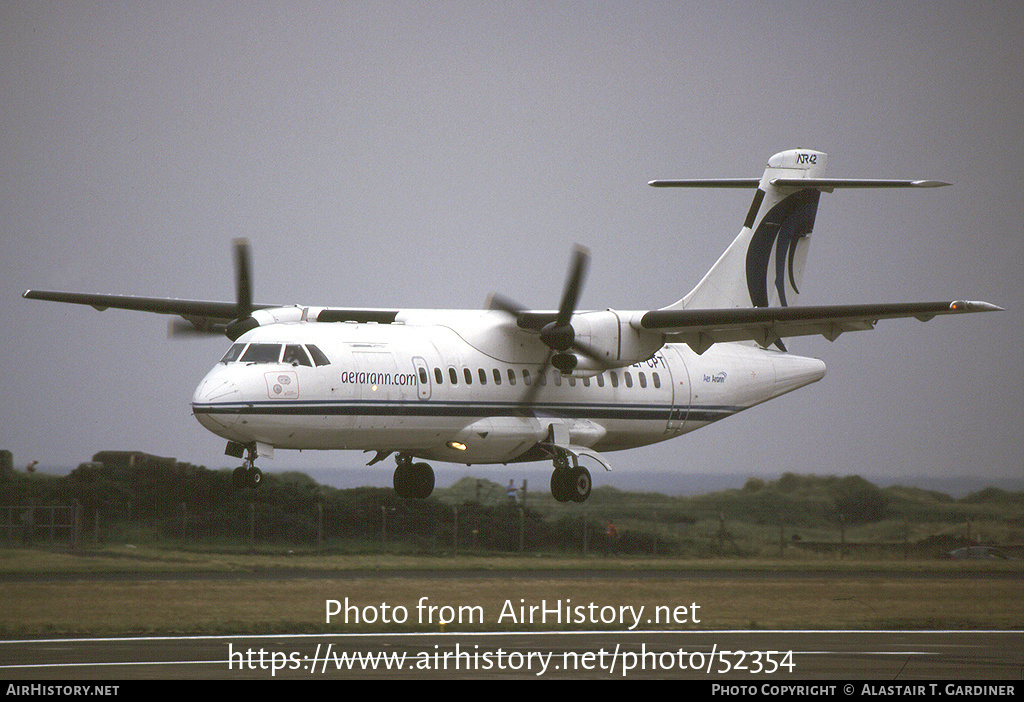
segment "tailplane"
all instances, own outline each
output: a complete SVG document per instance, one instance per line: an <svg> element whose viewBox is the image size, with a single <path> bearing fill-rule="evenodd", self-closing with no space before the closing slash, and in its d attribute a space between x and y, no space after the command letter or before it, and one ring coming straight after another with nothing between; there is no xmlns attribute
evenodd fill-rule
<svg viewBox="0 0 1024 702"><path fill-rule="evenodd" d="M933 181L827 179L823 177L827 159L826 153L804 149L793 149L776 154L770 158L761 179L665 180L649 182L654 187L710 187L757 188L740 233L699 283L684 298L664 309L715 309L761 307L786 307L796 304L802 285L802 278L821 191L831 192L835 188L930 187L947 184Z"/></svg>

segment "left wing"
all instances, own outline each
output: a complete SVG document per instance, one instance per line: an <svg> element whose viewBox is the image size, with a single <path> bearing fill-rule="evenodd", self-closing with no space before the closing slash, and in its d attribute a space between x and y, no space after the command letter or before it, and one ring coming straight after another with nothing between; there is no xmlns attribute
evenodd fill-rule
<svg viewBox="0 0 1024 702"><path fill-rule="evenodd" d="M820 334L831 341L844 332L872 329L880 319L913 317L925 322L938 315L1002 310L997 306L986 302L970 301L870 304L860 305L742 308L728 309L656 310L645 313L640 320L642 329L663 332L669 340L688 344L697 354L701 354L716 342L753 340L765 348L785 337Z"/></svg>
<svg viewBox="0 0 1024 702"><path fill-rule="evenodd" d="M134 296L28 290L23 293L23 298L87 305L101 311L111 308L181 316L187 319L195 318L208 320L212 323L228 323L238 316L238 305L234 302L223 302L192 300L172 298L151 298ZM267 309L277 305L258 305L250 305L251 310Z"/></svg>

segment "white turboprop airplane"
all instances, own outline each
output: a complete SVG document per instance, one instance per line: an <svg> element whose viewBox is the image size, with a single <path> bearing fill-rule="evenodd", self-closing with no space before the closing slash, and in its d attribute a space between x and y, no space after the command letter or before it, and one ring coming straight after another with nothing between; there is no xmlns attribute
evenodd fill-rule
<svg viewBox="0 0 1024 702"><path fill-rule="evenodd" d="M236 303L36 291L24 292L26 298L180 315L194 332L225 333L234 344L196 388L191 407L200 424L228 441L226 454L246 459L233 473L236 486L257 487L263 476L255 464L257 456L272 458L274 449L375 450L371 465L395 454L394 488L401 497L425 498L433 491L434 473L422 459L471 465L550 460L554 464L550 490L557 500L583 502L591 492L591 475L578 459L587 458L610 470L603 454L671 439L823 378L825 363L786 352L783 337L819 334L833 341L843 332L872 329L879 319L913 317L926 322L934 316L1001 309L988 303L967 301L795 307L820 194L839 188L933 187L947 184L933 181L857 180L823 178L827 154L798 148L771 156L761 179L651 181L654 187L724 187L756 189L740 233L691 293L673 304L653 311L575 310L589 254L577 248L558 311L530 311L495 295L486 310L397 310L265 305L252 304L248 245L236 240Z"/></svg>

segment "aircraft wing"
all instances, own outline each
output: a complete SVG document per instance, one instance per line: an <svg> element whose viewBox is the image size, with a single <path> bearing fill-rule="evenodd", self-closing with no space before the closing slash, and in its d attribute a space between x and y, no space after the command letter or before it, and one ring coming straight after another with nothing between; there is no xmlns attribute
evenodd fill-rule
<svg viewBox="0 0 1024 702"><path fill-rule="evenodd" d="M84 293L28 290L23 294L23 298L86 305L102 311L110 308L180 316L190 324L182 326L172 325L171 333L187 335L197 333L223 333L234 323L256 311L282 309L283 305L257 304L247 304L242 309L237 302L226 302ZM318 322L340 322L349 321L362 322L393 323L399 313L393 310L331 308L316 308ZM258 325L254 323L250 325L243 324L239 333ZM233 339L238 337L229 335Z"/></svg>
<svg viewBox="0 0 1024 702"><path fill-rule="evenodd" d="M75 304L88 305L101 312L110 308L180 316L190 324L178 327L171 323L171 331L176 334L207 333L223 333L227 325L238 318L240 312L238 303L181 299L175 298L155 298L132 296L85 293L28 290L23 294L23 298ZM245 317L252 311L276 307L272 305L250 305L245 313Z"/></svg>
<svg viewBox="0 0 1024 702"><path fill-rule="evenodd" d="M943 302L870 304L860 305L772 307L723 309L663 310L649 311L642 316L640 323L643 329L664 332L670 341L686 343L699 355L715 343L734 341L752 340L766 347L786 337L820 334L831 341L844 332L872 329L880 319L913 317L925 322L938 315L1002 310L987 302L965 301Z"/></svg>
<svg viewBox="0 0 1024 702"><path fill-rule="evenodd" d="M237 303L178 299L174 298L154 298L100 294L28 290L22 294L24 298L85 305L91 306L100 311L111 308L182 316L187 319L197 318L216 323L227 323L236 318L238 310ZM253 310L270 308L272 305L252 305Z"/></svg>

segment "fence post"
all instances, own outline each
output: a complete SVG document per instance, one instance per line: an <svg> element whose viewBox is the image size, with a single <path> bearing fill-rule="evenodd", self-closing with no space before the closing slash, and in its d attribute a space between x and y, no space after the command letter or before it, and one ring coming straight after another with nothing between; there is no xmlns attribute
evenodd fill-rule
<svg viewBox="0 0 1024 702"><path fill-rule="evenodd" d="M79 549L80 541L81 517L82 508L80 502L75 498L73 506L72 546L71 547L72 551L76 551Z"/></svg>
<svg viewBox="0 0 1024 702"><path fill-rule="evenodd" d="M453 521L454 525L453 532L453 549L457 555L458 551L458 507L453 505Z"/></svg>
<svg viewBox="0 0 1024 702"><path fill-rule="evenodd" d="M525 512L521 506L519 509L519 552L522 553L524 549L525 529Z"/></svg>
<svg viewBox="0 0 1024 702"><path fill-rule="evenodd" d="M840 558L845 558L847 553L845 537L845 520L844 516L841 512L839 515L840 533L841 538L840 545Z"/></svg>
<svg viewBox="0 0 1024 702"><path fill-rule="evenodd" d="M585 506L582 512L583 545L583 556L587 558L589 547L589 535L587 513Z"/></svg>
<svg viewBox="0 0 1024 702"><path fill-rule="evenodd" d="M323 544L323 503L317 501L317 549L318 551L322 550Z"/></svg>

